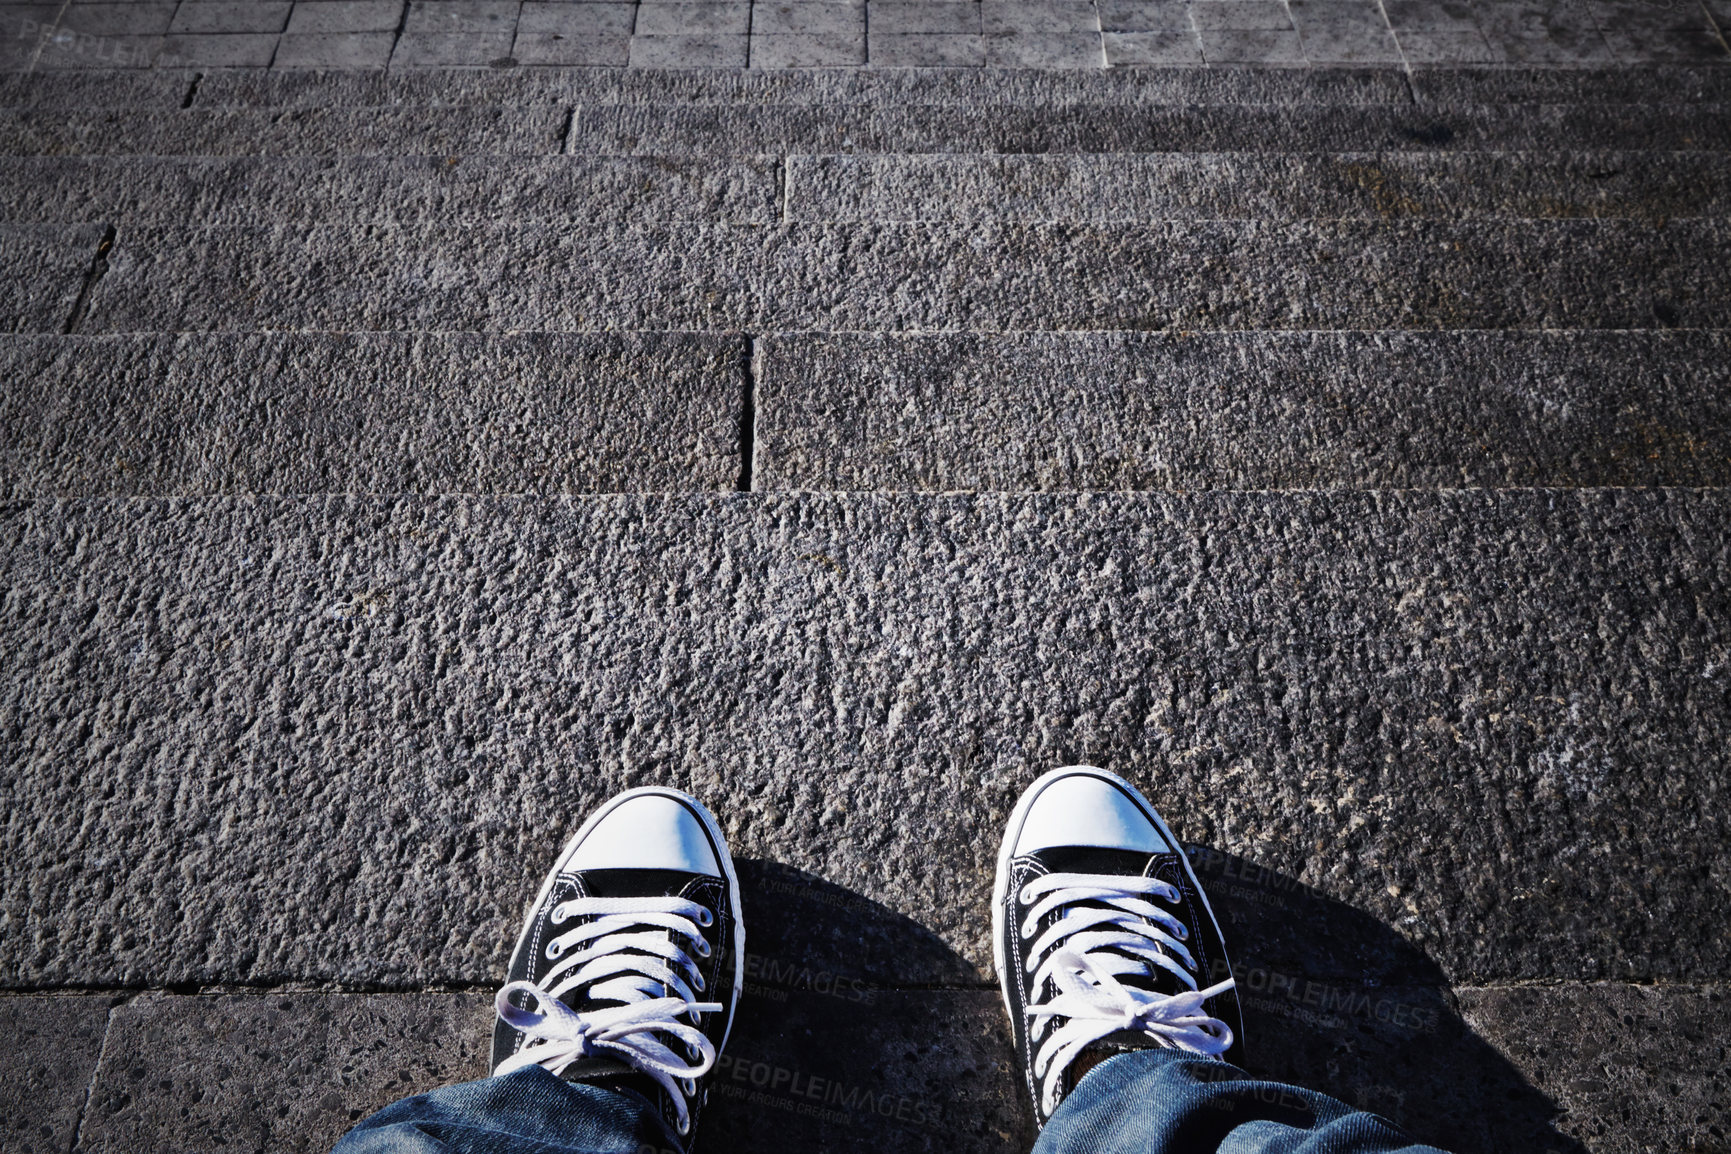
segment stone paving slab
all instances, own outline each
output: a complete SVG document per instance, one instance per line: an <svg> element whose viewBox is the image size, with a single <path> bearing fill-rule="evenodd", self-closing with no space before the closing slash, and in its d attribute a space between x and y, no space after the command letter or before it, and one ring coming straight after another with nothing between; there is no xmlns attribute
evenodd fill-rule
<svg viewBox="0 0 1731 1154"><path fill-rule="evenodd" d="M38 105L0 110L0 154L264 155L625 153L716 157L770 154L897 153L1407 152L1623 149L1660 151L1731 150L1731 112L1721 105L1533 106L1432 109L1289 108L1266 106L1172 108L1115 106L958 110L938 104L891 108L862 105L594 105L576 110L538 104L521 106L309 107L283 112L239 107L176 109L127 108L62 110Z"/></svg>
<svg viewBox="0 0 1731 1154"><path fill-rule="evenodd" d="M1176 108L1104 106L982 108L963 114L943 106L897 106L716 105L584 106L573 119L570 152L722 155L769 153L1006 153L1307 152L1583 149L1714 150L1731 149L1731 109L1720 105L1543 105L1460 108L1383 108L1238 106Z"/></svg>
<svg viewBox="0 0 1731 1154"><path fill-rule="evenodd" d="M18 386L0 398L0 422L9 432L0 452L0 497L236 492L568 492L732 490L741 476L740 424L746 393L744 341L734 336L675 334L481 336L460 334L371 335L306 334L257 336L0 337L0 376Z"/></svg>
<svg viewBox="0 0 1731 1154"><path fill-rule="evenodd" d="M1420 104L1474 104L1578 102L1607 103L1644 103L1723 102L1731 99L1731 69L1664 67L1563 69L1551 68L1413 68L1410 73L1412 96Z"/></svg>
<svg viewBox="0 0 1731 1154"><path fill-rule="evenodd" d="M136 222L250 225L260 221L366 225L406 225L501 219L559 225L694 220L770 223L782 219L782 161L778 158L514 157L449 156L308 158L0 157L0 219L35 222L119 219Z"/></svg>
<svg viewBox="0 0 1731 1154"><path fill-rule="evenodd" d="M358 1118L404 1095L485 1075L492 1011L491 992L395 995L287 994L140 998L117 1011L107 1068L114 1072L97 1084L81 1150L135 1150L169 1143L185 1151L243 1148L324 1151ZM742 1001L741 1019L718 1068L702 1132L706 1150L755 1150L798 1141L824 1150L910 1149L1002 1149L1012 1134L1024 1147L1033 1135L1009 1067L1013 1060L1001 1003L995 991L897 992L861 988L841 997L761 985Z"/></svg>
<svg viewBox="0 0 1731 1154"><path fill-rule="evenodd" d="M306 109L288 113L241 109L167 111L122 109L63 110L34 107L0 110L0 155L295 155L340 156L370 154L449 155L453 154L540 155L562 152L569 112L552 107L486 108Z"/></svg>
<svg viewBox="0 0 1731 1154"><path fill-rule="evenodd" d="M18 737L3 747L0 974L9 985L334 981L393 988L494 981L527 885L588 809L622 787L658 781L692 790L713 805L741 856L782 862L753 883L785 895L811 874L840 893L796 955L890 986L976 980L988 957L985 909L998 833L1020 789L1043 768L1086 759L1126 773L1206 852L1258 965L1315 981L1417 985L1526 979L1716 979L1731 961L1724 892L1731 715L1721 683L1731 665L1731 495L1689 490L922 497L248 498L15 503L2 521L0 726Z"/></svg>
<svg viewBox="0 0 1731 1154"><path fill-rule="evenodd" d="M899 69L883 72L815 68L781 71L610 69L490 70L421 70L412 72L299 74L238 70L209 73L199 84L197 104L252 106L529 103L658 105L738 104L1014 106L1092 104L1112 106L1207 105L1409 105L1413 99L1403 72L1391 69L1201 71L1193 69L1142 69L1114 72L1016 70ZM1584 86L1575 98L1592 101L1592 89ZM1680 83L1681 100L1695 88ZM58 82L42 76L35 84Z"/></svg>
<svg viewBox="0 0 1731 1154"><path fill-rule="evenodd" d="M685 329L808 330L1146 330L1731 327L1731 269L1720 257L1728 242L1718 221L1358 222L1273 223L1228 221L1124 225L601 225L559 232L533 225L444 225L397 229L330 226L201 229L145 226L121 230L80 331Z"/></svg>
<svg viewBox="0 0 1731 1154"><path fill-rule="evenodd" d="M178 108L182 106L192 86L196 72L112 70L69 73L38 73L0 72L0 107L36 106L62 109L97 107L146 108Z"/></svg>
<svg viewBox="0 0 1731 1154"><path fill-rule="evenodd" d="M1713 1149L1731 1128L1731 1056L1725 1019L1731 1003L1724 986L1629 986L1609 985L1464 989L1459 992L1461 1011L1466 1021L1521 1070L1541 1092L1554 1096L1560 1109L1559 1128L1596 1152ZM1614 1022L1614 1037L1607 1037L1603 1027Z"/></svg>
<svg viewBox="0 0 1731 1154"><path fill-rule="evenodd" d="M266 107L476 105L834 104L980 106L1410 106L1495 106L1504 104L1665 105L1731 102L1731 69L1662 67L1585 69L1421 68L1409 73L1401 69L1145 68L1091 71L1066 70L913 68L878 71L813 68L779 71L617 69L586 67L513 70L454 68L404 71L122 70L23 74L0 72L0 106L42 105L61 108L132 107L180 108L190 94L196 107Z"/></svg>
<svg viewBox="0 0 1731 1154"><path fill-rule="evenodd" d="M1241 155L1211 154L988 156L794 156L788 159L785 201L788 219L811 221L1049 221L1132 222L1160 219L1383 219L1416 217L1453 219L1618 217L1663 220L1725 216L1731 208L1731 157L1717 153L1468 153L1438 155L1382 153Z"/></svg>
<svg viewBox="0 0 1731 1154"><path fill-rule="evenodd" d="M82 296L105 231L100 225L32 224L0 224L0 332L59 332L69 323Z"/></svg>
<svg viewBox="0 0 1731 1154"><path fill-rule="evenodd" d="M818 68L768 72L583 68L567 69L289 72L239 69L205 72L198 80L195 104L252 106L557 103L562 104L886 104L1024 107L1034 105L1409 105L1415 103L1447 105L1554 104L1670 104L1731 102L1731 70L1719 68L1509 69L1334 69L1247 68L1210 70L1182 67L1091 71L939 68L868 71ZM136 101L179 107L193 74L145 74L124 70L102 74L0 74L0 104L53 103L64 107L130 105Z"/></svg>
<svg viewBox="0 0 1731 1154"><path fill-rule="evenodd" d="M1397 1120L1418 1136L1464 1154L1492 1149L1586 1149L1599 1152L1697 1148L1723 1126L1725 993L1720 986L1569 985L1546 987L1466 987L1452 995L1401 988L1336 999L1333 1011L1305 1006L1336 994L1304 986L1252 994L1256 973L1243 974L1252 1072L1320 1088ZM353 1120L401 1096L484 1074L492 1008L488 990L443 993L367 994L272 992L197 996L145 994L120 1007L80 1149L276 1149L324 1151ZM997 992L990 990L895 991L837 982L834 975L753 954L735 1033L713 1082L701 1140L711 1150L762 1150L778 1143L829 1150L952 1149L999 1151L1025 1148L1031 1138ZM19 1006L45 1003L74 1021L96 1024L76 1036L87 1052L76 1085L45 1070L12 1082L33 1099L83 1098L112 998L6 998ZM68 1131L42 1149L66 1149ZM1608 1020L1639 1029L1597 1029ZM0 1031L20 1036L11 1018Z"/></svg>
<svg viewBox="0 0 1731 1154"><path fill-rule="evenodd" d="M1720 0L1535 6L1489 0L1471 6L1396 1L1390 6L1320 0L1256 3L1091 4L1077 0L1023 0L954 6L961 18L938 19L899 0L869 4L593 4L594 15L549 14L547 4L496 0L418 3L353 3L353 19L335 20L331 3L258 4L251 18L177 18L174 3L144 2L0 5L0 30L11 48L4 65L13 69L140 68L189 62L284 66L282 43L307 37L295 30L318 26L333 43L316 58L327 65L400 68L465 64L508 68L552 63L766 69L834 65L892 68L912 64L1056 69L1148 64L1326 67L1486 63L1581 68L1609 65L1727 64L1725 29L1731 21ZM354 56L341 49L362 38L384 40L384 51ZM223 45L250 34L261 42L259 50L237 56ZM10 18L21 7L30 17Z"/></svg>
<svg viewBox="0 0 1731 1154"><path fill-rule="evenodd" d="M116 1009L102 1070L94 1086L79 1145L80 1151L214 1151L257 1150L326 1151L355 1120L400 1097L486 1074L492 997L485 993L427 993L376 995L260 993L211 997L148 994Z"/></svg>
<svg viewBox="0 0 1731 1154"><path fill-rule="evenodd" d="M62 1154L71 1149L99 1058L113 999L99 996L0 996L0 1144L11 1154Z"/></svg>
<svg viewBox="0 0 1731 1154"><path fill-rule="evenodd" d="M1731 480L1731 336L1727 333L1462 333L1052 334L909 336L866 334L770 335L759 340L754 478L759 489L928 490L1407 488L1499 486L1727 485Z"/></svg>
<svg viewBox="0 0 1731 1154"><path fill-rule="evenodd" d="M0 219L29 222L106 220L234 226L258 222L403 225L471 220L611 222L710 221L900 222L1212 220L1626 218L1663 221L1726 216L1731 209L1731 158L1715 153L1556 153L1177 155L957 157L940 156L673 157L364 157L358 158L0 157Z"/></svg>

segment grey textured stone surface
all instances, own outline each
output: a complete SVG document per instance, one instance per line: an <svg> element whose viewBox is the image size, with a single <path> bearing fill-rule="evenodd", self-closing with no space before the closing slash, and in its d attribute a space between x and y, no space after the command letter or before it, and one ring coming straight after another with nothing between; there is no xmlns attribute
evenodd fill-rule
<svg viewBox="0 0 1731 1154"><path fill-rule="evenodd" d="M1275 918L1285 937L1259 930L1257 964L1322 980L1402 984L1538 978L1713 978L1731 962L1725 903L1731 639L1731 500L1721 491L1516 492L929 497L266 498L13 504L1 523L4 757L0 969L9 983L337 980L392 986L494 979L526 885L588 809L621 787L655 781L691 789L713 805L737 851L827 879L927 928L976 968L987 959L985 904L997 835L1018 792L1038 770L1082 759L1114 767L1144 787L1182 835L1304 884L1368 934L1314 933L1315 918ZM953 957L883 949L878 982L956 980Z"/></svg>
<svg viewBox="0 0 1731 1154"><path fill-rule="evenodd" d="M100 225L68 225L0 224L0 332L59 332L68 323L78 303L104 233Z"/></svg>
<svg viewBox="0 0 1731 1154"><path fill-rule="evenodd" d="M568 492L731 490L740 478L739 427L745 394L744 342L737 337L676 334L475 336L459 334L0 338L0 376L19 385L0 398L0 422L9 432L0 452L0 495L7 497L236 492Z"/></svg>
<svg viewBox="0 0 1731 1154"><path fill-rule="evenodd" d="M0 154L25 155L346 155L408 153L428 155L475 154L545 154L561 152L569 113L557 107L306 109L287 113L242 109L141 110L95 109L79 114L38 107L0 110Z"/></svg>
<svg viewBox="0 0 1731 1154"><path fill-rule="evenodd" d="M325 1152L354 1121L402 1096L485 1075L492 1014L491 991L376 995L308 993L140 997L117 1010L109 1052L84 1127L81 1151L132 1151L165 1147L191 1152L245 1148ZM1017 1090L1002 1003L994 990L896 991L877 989L827 973L755 954L736 1029L713 1078L702 1134L704 1149L722 1151L796 1147L829 1150L1003 1150L1010 1138L1025 1146L1033 1135Z"/></svg>
<svg viewBox="0 0 1731 1154"><path fill-rule="evenodd" d="M291 33L280 38L273 62L273 69L334 69L385 68L391 56L395 41L395 32L347 33Z"/></svg>
<svg viewBox="0 0 1731 1154"><path fill-rule="evenodd" d="M324 1152L358 1118L408 1094L485 1075L492 999L487 993L420 993L389 996L270 993L203 997L154 994L138 997L115 1010L107 1051L82 1129L79 1150L120 1152L170 1148L181 1151L283 1150Z"/></svg>
<svg viewBox="0 0 1731 1154"><path fill-rule="evenodd" d="M1501 1149L1594 1150L1708 1149L1723 1126L1725 995L1722 986L1463 987L1456 997L1413 988L1320 991L1297 978L1292 990L1248 992L1263 976L1244 970L1252 1072L1311 1085L1395 1119L1420 1138L1464 1154ZM326 1151L352 1119L397 1097L483 1074L492 999L481 991L421 994L261 993L221 996L143 996L122 1007L81 1149L232 1149L235 1143L289 1150ZM1018 1150L1032 1141L999 999L993 990L888 991L794 960L752 953L735 1032L713 1079L701 1138L707 1150L742 1151L791 1146L832 1150ZM60 1012L101 1022L110 998L54 998ZM166 1081L185 1113L164 1109Z"/></svg>
<svg viewBox="0 0 1731 1154"><path fill-rule="evenodd" d="M1389 69L1199 71L1195 69L1143 69L1109 72L922 68L875 72L839 68L758 73L743 71L544 69L510 71L443 70L310 77L251 72L207 75L199 89L201 104L284 106L507 103L668 104L944 105L954 107L1230 105L1411 105L1411 94L1403 73ZM97 87L78 88L82 100L106 103ZM1592 104L1590 89L1556 99Z"/></svg>
<svg viewBox="0 0 1731 1154"><path fill-rule="evenodd" d="M1723 150L1731 146L1731 115L1724 106L1700 104L1618 106L1558 105L1457 108L1247 107L1075 106L1056 108L983 108L962 114L944 105L899 106L715 105L584 105L572 125L572 151L667 154L908 152L977 153L1262 152L1588 149Z"/></svg>
<svg viewBox="0 0 1731 1154"><path fill-rule="evenodd" d="M1525 1071L1537 1089L1555 1098L1560 1109L1556 1127L1597 1153L1620 1154L1651 1150L1719 1150L1731 1128L1731 1051L1727 1044L1731 994L1722 986L1633 986L1597 984L1583 987L1463 989L1459 995L1463 1016L1475 1029Z"/></svg>
<svg viewBox="0 0 1731 1154"><path fill-rule="evenodd" d="M379 225L507 219L517 223L624 222L703 220L769 223L782 217L780 159L739 158L543 157L388 157L310 158L0 157L0 219L35 222L117 219L169 223L195 220L208 225L249 225L261 221Z"/></svg>
<svg viewBox="0 0 1731 1154"><path fill-rule="evenodd" d="M572 329L633 328L887 330L1138 329L1704 328L1731 325L1731 270L1721 258L1727 242L1721 222L1324 222L1285 224L1258 221L1105 226L1063 225L599 225L578 231L489 224L364 229L333 226L193 229L143 226L123 231L91 296L84 331L304 329Z"/></svg>
<svg viewBox="0 0 1731 1154"><path fill-rule="evenodd" d="M168 109L179 107L188 90L193 75L181 72L124 70L104 73L0 73L0 107L30 106L62 109L93 107L154 107Z"/></svg>
<svg viewBox="0 0 1731 1154"><path fill-rule="evenodd" d="M1422 104L1478 104L1551 102L1556 101L1608 104L1641 104L1695 102L1723 102L1731 99L1731 71L1721 67L1667 67L1572 69L1518 68L1415 68L1412 75L1413 96Z"/></svg>
<svg viewBox="0 0 1731 1154"><path fill-rule="evenodd" d="M1727 485L1731 478L1731 344L1725 333L1469 333L1107 334L993 336L773 335L759 340L755 482L759 489L939 490L1392 488L1474 486Z"/></svg>
<svg viewBox="0 0 1731 1154"><path fill-rule="evenodd" d="M71 1149L100 1053L108 1019L110 999L99 997L31 996L0 996L0 1144L11 1154L62 1154Z"/></svg>
<svg viewBox="0 0 1731 1154"><path fill-rule="evenodd" d="M1130 222L1155 219L1314 219L1631 217L1652 220L1723 217L1731 210L1731 158L1719 153L1465 153L1449 154L1183 154L1096 156L797 156L789 158L786 207L790 220L967 221L989 220Z"/></svg>

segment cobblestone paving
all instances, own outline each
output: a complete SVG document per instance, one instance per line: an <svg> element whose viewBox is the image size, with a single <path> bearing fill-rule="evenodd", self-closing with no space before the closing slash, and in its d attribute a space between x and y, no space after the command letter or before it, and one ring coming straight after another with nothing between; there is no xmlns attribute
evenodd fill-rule
<svg viewBox="0 0 1731 1154"><path fill-rule="evenodd" d="M397 69L435 67L628 66L654 68L964 67L1065 68L1268 65L1294 66L1483 64L1566 66L1726 62L1731 0L778 0L116 0L7 0L0 4L0 68L27 70L150 68Z"/></svg>

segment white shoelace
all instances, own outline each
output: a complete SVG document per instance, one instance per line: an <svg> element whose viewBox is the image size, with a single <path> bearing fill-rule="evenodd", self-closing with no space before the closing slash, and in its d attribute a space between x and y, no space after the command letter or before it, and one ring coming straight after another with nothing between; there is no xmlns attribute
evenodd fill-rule
<svg viewBox="0 0 1731 1154"><path fill-rule="evenodd" d="M1231 977L1206 989L1197 989L1195 960L1182 943L1190 934L1182 922L1141 895L1153 894L1170 903L1181 899L1176 887L1157 879L1055 872L1032 880L1020 892L1023 905L1036 901L1019 930L1023 939L1032 938L1041 919L1060 907L1070 907L1041 934L1028 952L1026 967L1034 976L1028 987L1031 997L1050 978L1058 990L1048 1001L1027 1006L1030 1032L1047 1019L1065 1019L1039 1045L1032 1073L1042 1080L1042 1097L1048 1112L1056 1108L1063 1074L1086 1047L1119 1030L1142 1031L1160 1045L1217 1057L1231 1047L1233 1035L1227 1024L1204 1013L1203 1002L1233 987ZM1176 994L1162 994L1123 985L1119 976L1151 973L1154 966L1175 975L1187 990Z"/></svg>
<svg viewBox="0 0 1731 1154"><path fill-rule="evenodd" d="M612 1057L656 1080L677 1104L679 1133L690 1130L686 1098L696 1093L695 1079L710 1070L716 1058L715 1046L697 1026L678 1021L680 1016L724 1011L722 1003L695 1000L705 986L701 971L677 939L691 941L700 959L711 953L698 928L712 923L714 915L700 904L676 897L649 898L576 898L561 903L550 912L554 925L582 916L595 919L547 942L545 957L557 963L537 983L513 981L497 992L495 1009L500 1018L526 1035L523 1048L496 1067L496 1076L537 1064L558 1075L581 1057ZM558 1000L564 993L591 983L588 998L623 1003L578 1013ZM530 994L537 1009L522 1009L509 1001L510 994ZM684 1045L689 1062L681 1059L659 1036L664 1033Z"/></svg>

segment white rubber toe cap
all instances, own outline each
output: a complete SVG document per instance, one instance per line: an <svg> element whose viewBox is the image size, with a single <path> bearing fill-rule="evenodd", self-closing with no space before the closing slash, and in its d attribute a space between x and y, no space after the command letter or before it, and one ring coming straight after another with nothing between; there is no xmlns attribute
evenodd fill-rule
<svg viewBox="0 0 1731 1154"><path fill-rule="evenodd" d="M563 868L569 871L612 869L666 869L720 877L722 871L698 815L673 797L655 793L645 793L624 797L602 813L574 849Z"/></svg>
<svg viewBox="0 0 1731 1154"><path fill-rule="evenodd" d="M1089 767L1071 767L1050 773L1033 787L1011 854L1020 855L1054 847L1079 846L1122 849L1152 854L1171 850L1152 819L1148 807L1132 787L1114 775Z"/></svg>

